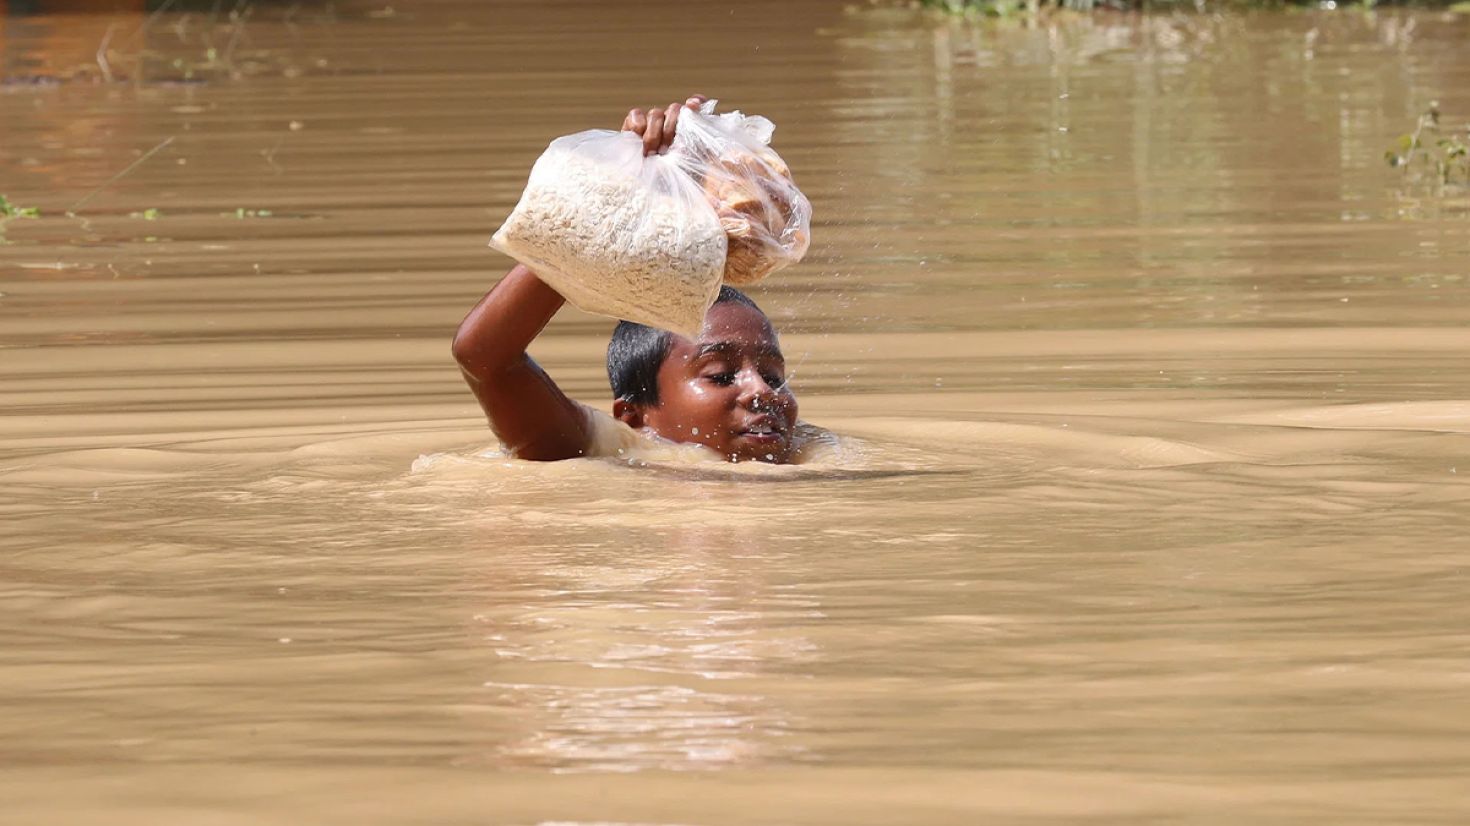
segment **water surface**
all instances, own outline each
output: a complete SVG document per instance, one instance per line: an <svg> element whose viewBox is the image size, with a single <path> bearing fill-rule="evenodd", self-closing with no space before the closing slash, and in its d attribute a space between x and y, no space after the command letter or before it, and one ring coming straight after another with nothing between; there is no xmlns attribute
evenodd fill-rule
<svg viewBox="0 0 1470 826"><path fill-rule="evenodd" d="M1470 16L1356 13L1074 20L984 28L829 3L502 3L254 6L247 16L0 17L0 192L46 216L9 222L0 251L0 619L5 820L20 823L494 822L743 823L1460 823L1470 805L1465 535L1470 531L1470 211L1463 191L1442 193L1384 166L1382 154L1433 99L1452 122L1470 120ZM798 471L502 461L447 352L454 325L509 263L485 247L546 141L697 90L776 120L777 144L816 208L810 257L753 291L780 327L805 417L848 438L842 460ZM573 396L606 405L601 356L612 323L566 309L533 352Z"/></svg>

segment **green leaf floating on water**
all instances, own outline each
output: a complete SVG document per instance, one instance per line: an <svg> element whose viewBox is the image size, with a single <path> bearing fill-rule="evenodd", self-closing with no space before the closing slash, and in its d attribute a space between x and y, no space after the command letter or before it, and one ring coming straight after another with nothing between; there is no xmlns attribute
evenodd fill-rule
<svg viewBox="0 0 1470 826"><path fill-rule="evenodd" d="M5 195L0 195L0 220L8 220L18 218L37 218L41 215L39 209L34 207L20 207L11 203Z"/></svg>

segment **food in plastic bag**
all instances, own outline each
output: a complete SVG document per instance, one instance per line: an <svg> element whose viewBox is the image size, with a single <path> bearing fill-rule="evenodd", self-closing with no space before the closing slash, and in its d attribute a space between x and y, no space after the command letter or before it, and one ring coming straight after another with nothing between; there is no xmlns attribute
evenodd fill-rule
<svg viewBox="0 0 1470 826"><path fill-rule="evenodd" d="M809 244L810 205L791 180L786 164L767 146L774 128L769 120L737 113L713 115L714 100L698 110L682 109L675 138L665 154L644 157L642 140L634 133L591 130L556 139L535 163L523 196L490 245L521 261L580 309L691 335L697 334L723 280L746 285L800 259Z"/></svg>
<svg viewBox="0 0 1470 826"><path fill-rule="evenodd" d="M698 112L682 111L673 148L684 156L689 172L701 182L727 233L728 243L724 281L737 285L751 284L780 269L800 261L809 246L811 205L793 181L788 165L769 145L775 127L767 118L734 112L713 115L714 101L707 102Z"/></svg>
<svg viewBox="0 0 1470 826"><path fill-rule="evenodd" d="M703 191L670 155L643 157L643 142L635 133L591 130L556 139L535 163L523 196L490 245L523 263L576 306L585 311L629 320L693 336L701 327L707 310L717 296L725 263L726 233Z"/></svg>

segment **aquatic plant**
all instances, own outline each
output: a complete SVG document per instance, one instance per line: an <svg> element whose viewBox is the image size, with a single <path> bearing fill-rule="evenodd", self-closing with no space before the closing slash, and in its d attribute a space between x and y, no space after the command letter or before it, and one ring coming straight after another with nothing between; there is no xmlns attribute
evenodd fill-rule
<svg viewBox="0 0 1470 826"><path fill-rule="evenodd" d="M295 34L302 24L330 27L338 17L332 4L266 3L238 0L226 5L222 0L149 0L147 16L136 27L117 23L108 25L89 60L35 74L15 74L0 64L0 81L8 85L57 85L73 83L134 84L203 84L218 80L276 75L295 77L328 66L327 58L277 46L269 48L253 47L247 29L251 25L282 26ZM4 1L0 0L0 18L4 18Z"/></svg>
<svg viewBox="0 0 1470 826"><path fill-rule="evenodd" d="M1336 8L1340 5L1355 5L1370 9L1381 4L1381 0L1344 0L1340 3L1335 0L906 0L887 4L936 9L950 14L977 17L1010 17L1023 14L1033 15L1046 11L1090 11L1097 9L1137 11L1191 9L1200 11L1215 10L1277 8L1289 6L1304 6ZM1413 0L1418 5L1447 7L1451 11L1470 12L1470 0Z"/></svg>
<svg viewBox="0 0 1470 826"><path fill-rule="evenodd" d="M14 204L4 195L0 193L0 244L9 244L4 239L5 226L11 221L20 218L40 218L40 210L35 207L21 207Z"/></svg>
<svg viewBox="0 0 1470 826"><path fill-rule="evenodd" d="M21 207L11 203L5 195L0 194L0 225L18 218L40 218L39 208L33 207Z"/></svg>
<svg viewBox="0 0 1470 826"><path fill-rule="evenodd" d="M1454 129L1443 126L1438 102L1431 102L1425 112L1420 115L1413 131L1400 137L1396 146L1385 152L1385 160L1391 166L1404 169L1406 177L1419 180L1430 174L1432 183L1441 188L1452 185L1470 185L1470 124Z"/></svg>
<svg viewBox="0 0 1470 826"><path fill-rule="evenodd" d="M915 5L937 9L951 14L969 16L1009 17L1035 10L1036 5L1035 0L1024 2L1020 0L920 0ZM1089 9L1092 5L1093 0L1066 0L1070 2L1085 2Z"/></svg>
<svg viewBox="0 0 1470 826"><path fill-rule="evenodd" d="M1024 14L1033 15L1046 11L1057 10L1085 12L1100 8L1123 10L1146 8L1153 5L1170 6L1199 6L1195 0L1163 0L1157 3L1146 0L913 0L910 5L936 9L947 13L964 16L999 17L1011 17Z"/></svg>

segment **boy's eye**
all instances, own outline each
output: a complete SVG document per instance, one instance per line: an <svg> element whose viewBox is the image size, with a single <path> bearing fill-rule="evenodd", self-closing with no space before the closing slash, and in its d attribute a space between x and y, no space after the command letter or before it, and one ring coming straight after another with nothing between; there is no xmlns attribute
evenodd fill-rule
<svg viewBox="0 0 1470 826"><path fill-rule="evenodd" d="M734 383L735 373L731 371L724 371L707 375L706 378L719 386L728 386Z"/></svg>
<svg viewBox="0 0 1470 826"><path fill-rule="evenodd" d="M785 383L785 378L780 374L769 372L763 372L761 376L764 382L773 389L780 389Z"/></svg>

